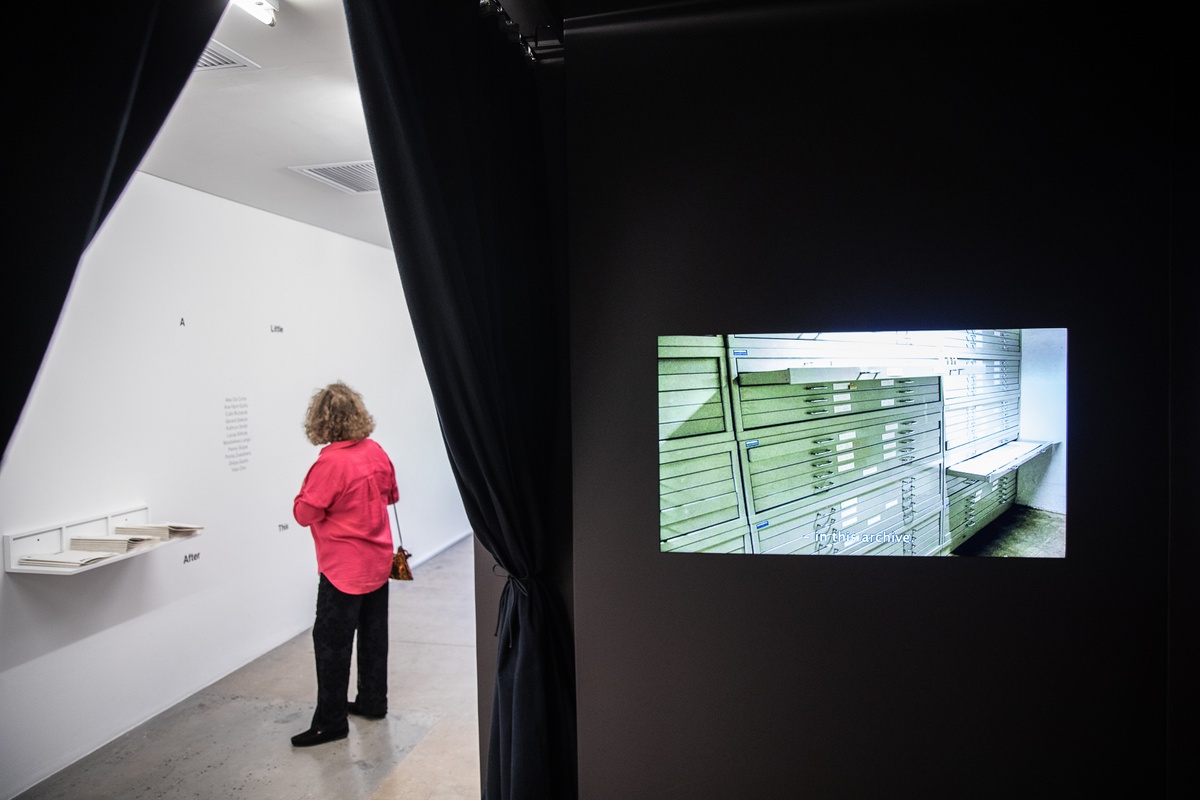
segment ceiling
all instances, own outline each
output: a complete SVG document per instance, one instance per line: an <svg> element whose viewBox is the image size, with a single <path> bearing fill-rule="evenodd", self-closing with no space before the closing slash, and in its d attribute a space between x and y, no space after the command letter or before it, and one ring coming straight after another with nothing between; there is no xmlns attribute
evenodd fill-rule
<svg viewBox="0 0 1200 800"><path fill-rule="evenodd" d="M292 171L291 167L368 161L372 158L353 65L342 0L278 0L277 24L271 28L231 4L226 10L211 39L256 65L194 72L139 169L143 172L239 203L384 247L391 248L380 193L351 194ZM643 0L502 0L504 12L527 38L561 26L563 5L591 13L645 5Z"/></svg>
<svg viewBox="0 0 1200 800"><path fill-rule="evenodd" d="M391 247L379 192L350 194L292 171L289 167L371 160L371 154L350 49L342 0L280 0L276 26L270 28L231 4L211 38L257 65L194 72L140 168L142 172L386 248Z"/></svg>

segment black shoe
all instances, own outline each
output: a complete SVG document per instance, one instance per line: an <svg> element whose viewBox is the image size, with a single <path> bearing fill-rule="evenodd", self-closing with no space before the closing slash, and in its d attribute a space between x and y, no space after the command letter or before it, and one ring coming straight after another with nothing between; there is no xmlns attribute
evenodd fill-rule
<svg viewBox="0 0 1200 800"><path fill-rule="evenodd" d="M379 713L369 713L359 708L357 701L347 701L347 713L372 719L381 719L385 718L387 714L385 710Z"/></svg>
<svg viewBox="0 0 1200 800"><path fill-rule="evenodd" d="M348 728L344 729L331 731L321 730L314 727L291 738L292 746L299 747L308 747L346 738L348 734Z"/></svg>

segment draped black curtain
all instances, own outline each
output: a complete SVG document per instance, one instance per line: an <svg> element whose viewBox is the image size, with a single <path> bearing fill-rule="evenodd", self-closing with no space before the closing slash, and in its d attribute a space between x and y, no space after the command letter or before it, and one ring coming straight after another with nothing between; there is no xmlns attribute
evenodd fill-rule
<svg viewBox="0 0 1200 800"><path fill-rule="evenodd" d="M569 431L566 412L566 311L555 261L556 231L547 201L547 163L542 138L536 69L494 16L480 13L479 0L345 0L353 53L390 232L414 328L436 404L446 446L473 531L508 577L498 612L498 658L484 796L490 800L576 797L573 653L563 597L550 573L547 555L556 537L568 537Z"/></svg>
<svg viewBox="0 0 1200 800"><path fill-rule="evenodd" d="M0 394L0 428L5 452L50 340L80 258L141 161L186 82L225 7L225 0L196 0L169 3L162 0L122 0L116 3L18 4L5 12L11 34L5 48L5 137L8 151L3 163L3 183L7 198L3 221L5 255L0 281L0 341L4 341L3 370L4 391Z"/></svg>

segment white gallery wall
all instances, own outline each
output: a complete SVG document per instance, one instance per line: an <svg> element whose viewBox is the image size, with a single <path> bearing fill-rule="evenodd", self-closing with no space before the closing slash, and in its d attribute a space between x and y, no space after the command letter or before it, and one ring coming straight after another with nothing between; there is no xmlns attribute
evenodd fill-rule
<svg viewBox="0 0 1200 800"><path fill-rule="evenodd" d="M1067 514L1067 427L1068 369L1067 362L1068 330L1064 328L1022 329L1021 402L1020 437L1025 440L1055 442L1050 452L1037 457L1020 468L1016 503L1061 514Z"/></svg>
<svg viewBox="0 0 1200 800"><path fill-rule="evenodd" d="M301 421L313 390L340 378L361 392L377 422L375 437L394 459L402 496L397 508L406 546L420 562L468 534L468 525L447 460L391 251L138 173L82 261L51 346L0 469L0 534L16 534L148 503L152 520L203 524L200 536L77 575L0 574L0 701L6 730L0 739L0 799L12 796L308 628L312 622L317 577L311 535L291 518L292 501L318 450L304 439Z"/></svg>

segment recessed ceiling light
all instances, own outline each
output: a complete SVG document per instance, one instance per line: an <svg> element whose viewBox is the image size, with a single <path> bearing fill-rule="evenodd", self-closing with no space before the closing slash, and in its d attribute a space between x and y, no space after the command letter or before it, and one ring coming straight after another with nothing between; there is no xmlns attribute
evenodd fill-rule
<svg viewBox="0 0 1200 800"><path fill-rule="evenodd" d="M276 21L275 17L278 9L278 0L232 0L233 4L241 8L260 21L270 26L274 26Z"/></svg>

